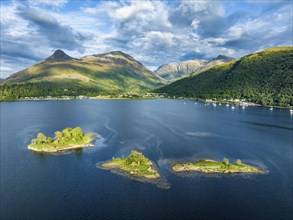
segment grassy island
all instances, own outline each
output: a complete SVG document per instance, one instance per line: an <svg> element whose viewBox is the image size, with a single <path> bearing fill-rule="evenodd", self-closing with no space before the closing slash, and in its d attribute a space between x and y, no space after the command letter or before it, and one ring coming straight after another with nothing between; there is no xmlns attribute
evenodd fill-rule
<svg viewBox="0 0 293 220"><path fill-rule="evenodd" d="M189 171L194 171L206 173L263 173L264 171L259 169L256 167L242 163L238 158L234 164L230 163L228 159L224 158L224 160L223 161L205 160L201 160L194 162L190 162L182 164L177 163L172 167L172 171L176 172Z"/></svg>
<svg viewBox="0 0 293 220"><path fill-rule="evenodd" d="M75 127L77 128L65 128L62 132L58 131L55 132L55 138L47 137L42 133L37 134L37 138L33 139L31 143L28 147L28 149L33 151L40 152L44 152L51 153L63 151L65 150L80 149L80 148L94 146L94 145L90 143L93 141L93 135L91 134L84 134L81 128L79 127Z"/></svg>
<svg viewBox="0 0 293 220"><path fill-rule="evenodd" d="M160 177L159 173L152 167L152 162L141 153L137 151L133 150L132 150L130 154L127 158L121 157L123 158L114 158L113 156L112 160L101 165L102 168L109 169L118 169L128 173L129 174L135 176L139 176L147 178L152 179Z"/></svg>

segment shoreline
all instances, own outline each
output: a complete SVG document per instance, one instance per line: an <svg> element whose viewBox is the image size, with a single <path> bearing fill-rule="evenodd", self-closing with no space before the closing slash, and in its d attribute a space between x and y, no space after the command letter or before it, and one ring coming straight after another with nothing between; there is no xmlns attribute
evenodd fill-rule
<svg viewBox="0 0 293 220"><path fill-rule="evenodd" d="M89 144L75 145L71 146L58 149L50 150L37 149L32 147L31 148L31 143L28 147L29 150L40 153L56 153L69 150L81 149L82 148L91 147L95 146L94 144L90 143Z"/></svg>
<svg viewBox="0 0 293 220"><path fill-rule="evenodd" d="M238 102L226 101L213 101L207 100L209 101L203 100L199 100L192 98L177 98L157 97L139 97L133 98L119 97L115 97L111 98L106 96L104 97L99 97L93 96L95 97L80 98L76 97L56 98L39 98L41 97L27 99L21 98L22 99L12 100L0 100L0 104L2 101L3 103L8 102L29 101L56 101L77 100L154 100L158 99L177 100L194 101L203 103L208 104L210 104L215 103L224 105L226 104L243 107L254 107L271 108L282 109L286 109L290 110L293 109L293 106L285 107L286 106L263 105L251 102L247 104L243 104Z"/></svg>
<svg viewBox="0 0 293 220"><path fill-rule="evenodd" d="M243 163L240 165L233 164L225 165L221 162L213 160L205 159L207 160L201 160L193 162L181 163L175 163L175 164L171 166L171 170L176 173L183 172L196 172L208 174L213 173L231 174L235 173L258 174L264 174L265 172L266 171L260 169L257 167Z"/></svg>
<svg viewBox="0 0 293 220"><path fill-rule="evenodd" d="M107 170L111 170L113 169L121 171L130 175L131 176L138 177L142 177L148 179L156 179L160 177L160 175L152 166L152 164L150 164L151 169L157 172L156 173L155 175L149 175L143 174L145 175L139 174L137 174L130 170L126 168L121 165L115 164L110 161L103 163L98 166L102 169Z"/></svg>

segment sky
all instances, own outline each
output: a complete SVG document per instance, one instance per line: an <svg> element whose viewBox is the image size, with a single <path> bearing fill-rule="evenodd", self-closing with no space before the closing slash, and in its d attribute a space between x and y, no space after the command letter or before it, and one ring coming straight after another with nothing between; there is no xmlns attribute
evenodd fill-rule
<svg viewBox="0 0 293 220"><path fill-rule="evenodd" d="M273 46L292 45L292 15L293 5L292 0L261 1L257 0L234 0L226 1L216 0L210 1L206 0L196 1L123 1L63 0L1 0L1 64L0 68L1 78L5 78L14 73L32 65L48 57L57 49L61 49L69 55L76 58L92 54L96 54L119 50L131 55L152 70L163 64L177 62L192 59L212 59L220 54L236 58Z"/></svg>

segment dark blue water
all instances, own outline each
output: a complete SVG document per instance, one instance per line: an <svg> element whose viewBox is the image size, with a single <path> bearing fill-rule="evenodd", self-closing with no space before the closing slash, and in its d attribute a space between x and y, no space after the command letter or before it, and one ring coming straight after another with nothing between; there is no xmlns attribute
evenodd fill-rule
<svg viewBox="0 0 293 220"><path fill-rule="evenodd" d="M71 100L67 101L36 101L1 103L1 219L210 219L292 219L292 135L293 131L292 124L293 119L288 110L284 110L250 107L244 110L240 108L231 109L224 106L206 106L189 101L167 100L135 101L116 100ZM39 131L51 137L57 129L79 126L86 132L99 134L102 138L96 141L96 147L89 149L85 149L80 153L57 155L41 155L27 151L27 146ZM167 189L163 189L154 184L140 182L95 167L98 162L109 160L114 156L126 155L133 149L139 150L156 163L159 171L171 187ZM222 160L225 156L232 162L238 158L245 162L256 165L268 171L265 175L212 175L194 174L178 175L169 171L170 164L175 161L197 160L203 158Z"/></svg>

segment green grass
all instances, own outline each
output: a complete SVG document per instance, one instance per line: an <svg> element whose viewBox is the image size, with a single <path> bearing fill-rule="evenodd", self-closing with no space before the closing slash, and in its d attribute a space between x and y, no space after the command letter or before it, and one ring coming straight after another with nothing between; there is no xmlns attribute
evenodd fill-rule
<svg viewBox="0 0 293 220"><path fill-rule="evenodd" d="M79 95L100 94L104 93L108 94L135 91L150 90L163 85L162 80L142 65L136 61L131 59L125 55L116 54L117 57L112 61L106 61L100 57L86 58L79 60L75 60L40 62L33 66L14 74L0 84L0 100L11 100L20 99L24 97L31 96L31 87L34 87L33 97L49 96L60 95L58 96L66 95L63 89L78 90L75 94Z"/></svg>
<svg viewBox="0 0 293 220"><path fill-rule="evenodd" d="M253 166L242 163L233 163L235 164L229 163L225 163L221 161L205 160L199 160L201 161L192 162L181 164L175 164L172 168L172 170L176 172L189 171L195 171L207 173L262 173L263 171Z"/></svg>
<svg viewBox="0 0 293 220"><path fill-rule="evenodd" d="M155 178L159 177L159 176L158 172L154 169L152 167L152 162L141 153L137 151L133 150L128 157L124 158L112 158L112 160L103 164L102 163L102 167L107 168L114 168L122 170L132 175L138 176L142 176L150 178Z"/></svg>

